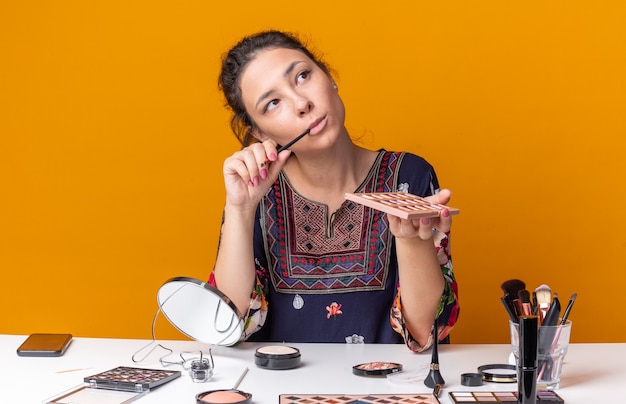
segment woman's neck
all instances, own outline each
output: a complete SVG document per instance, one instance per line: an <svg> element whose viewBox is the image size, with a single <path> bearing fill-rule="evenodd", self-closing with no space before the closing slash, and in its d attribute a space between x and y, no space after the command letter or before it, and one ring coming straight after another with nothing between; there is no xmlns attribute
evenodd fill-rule
<svg viewBox="0 0 626 404"><path fill-rule="evenodd" d="M376 158L377 153L360 147L349 141L342 145L337 145L324 153L297 155L293 155L284 168L285 174L296 191L306 198L327 204L334 211L343 203L345 192L353 192L363 182Z"/></svg>

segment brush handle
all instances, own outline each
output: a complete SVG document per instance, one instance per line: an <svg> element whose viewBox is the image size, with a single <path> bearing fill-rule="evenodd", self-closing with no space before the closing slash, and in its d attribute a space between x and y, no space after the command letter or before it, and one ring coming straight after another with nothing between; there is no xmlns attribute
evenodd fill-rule
<svg viewBox="0 0 626 404"><path fill-rule="evenodd" d="M511 321L515 323L518 323L519 321L518 317L512 304L507 295L501 297L501 301Z"/></svg>
<svg viewBox="0 0 626 404"><path fill-rule="evenodd" d="M556 326L559 318L561 309L560 302L557 296L555 295L551 304L541 324L543 326Z"/></svg>
<svg viewBox="0 0 626 404"><path fill-rule="evenodd" d="M277 151L279 153L284 150L288 149L290 147L306 135L310 133L310 129L308 129L306 130L291 141L289 142L285 145L280 147Z"/></svg>
<svg viewBox="0 0 626 404"><path fill-rule="evenodd" d="M560 302L557 296L555 296L546 316L541 324L542 329L539 334L539 348L538 348L540 357L544 356L549 356L556 331L557 331L557 325L560 314ZM543 328L545 327L551 327L549 328Z"/></svg>

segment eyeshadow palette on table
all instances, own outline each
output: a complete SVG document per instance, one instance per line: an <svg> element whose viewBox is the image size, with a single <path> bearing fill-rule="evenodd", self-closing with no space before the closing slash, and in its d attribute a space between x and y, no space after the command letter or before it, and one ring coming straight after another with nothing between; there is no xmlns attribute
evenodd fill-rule
<svg viewBox="0 0 626 404"><path fill-rule="evenodd" d="M478 391L474 392L468 391L462 392L450 392L449 395L453 403L458 404L469 404L492 403L518 403L518 392L500 392ZM540 403L549 404L566 403L555 391L537 391L536 403Z"/></svg>
<svg viewBox="0 0 626 404"><path fill-rule="evenodd" d="M150 392L150 390L180 377L182 371L157 369L149 369L133 367L120 366L109 370L89 376L84 378L84 384L57 395L45 401L46 404L72 404L79 403L83 404L118 403L122 404L134 401Z"/></svg>
<svg viewBox="0 0 626 404"><path fill-rule="evenodd" d="M405 404L440 404L433 394L372 394L366 395L344 394L281 394L279 397L279 404L388 404L392 403Z"/></svg>

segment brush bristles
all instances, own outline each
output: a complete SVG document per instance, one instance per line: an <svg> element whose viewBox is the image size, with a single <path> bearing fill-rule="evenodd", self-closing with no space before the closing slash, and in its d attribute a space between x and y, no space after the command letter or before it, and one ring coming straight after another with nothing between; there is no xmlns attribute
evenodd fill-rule
<svg viewBox="0 0 626 404"><path fill-rule="evenodd" d="M508 293L511 299L515 299L518 295L518 292L526 288L525 282L521 280L517 279L511 279L502 283L501 288L505 293Z"/></svg>
<svg viewBox="0 0 626 404"><path fill-rule="evenodd" d="M552 302L552 292L549 286L543 284L538 287L535 290L538 311L537 315L538 313L541 322L543 320L549 309Z"/></svg>

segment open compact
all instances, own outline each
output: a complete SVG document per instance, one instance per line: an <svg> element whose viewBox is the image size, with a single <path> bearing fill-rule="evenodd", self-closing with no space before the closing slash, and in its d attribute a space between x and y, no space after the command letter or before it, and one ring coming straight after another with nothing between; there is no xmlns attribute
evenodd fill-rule
<svg viewBox="0 0 626 404"><path fill-rule="evenodd" d="M215 390L199 393L196 397L196 404L249 404L251 401L252 395L249 393L234 389L225 389L221 390Z"/></svg>
<svg viewBox="0 0 626 404"><path fill-rule="evenodd" d="M389 374L398 372L402 370L402 365L398 363L384 362L372 362L364 363L353 366L353 374L361 376L384 377Z"/></svg>
<svg viewBox="0 0 626 404"><path fill-rule="evenodd" d="M281 345L271 345L269 346L264 346L257 349L255 353L255 364L260 368L276 370L291 369L299 366L301 358L300 352L297 348Z"/></svg>

